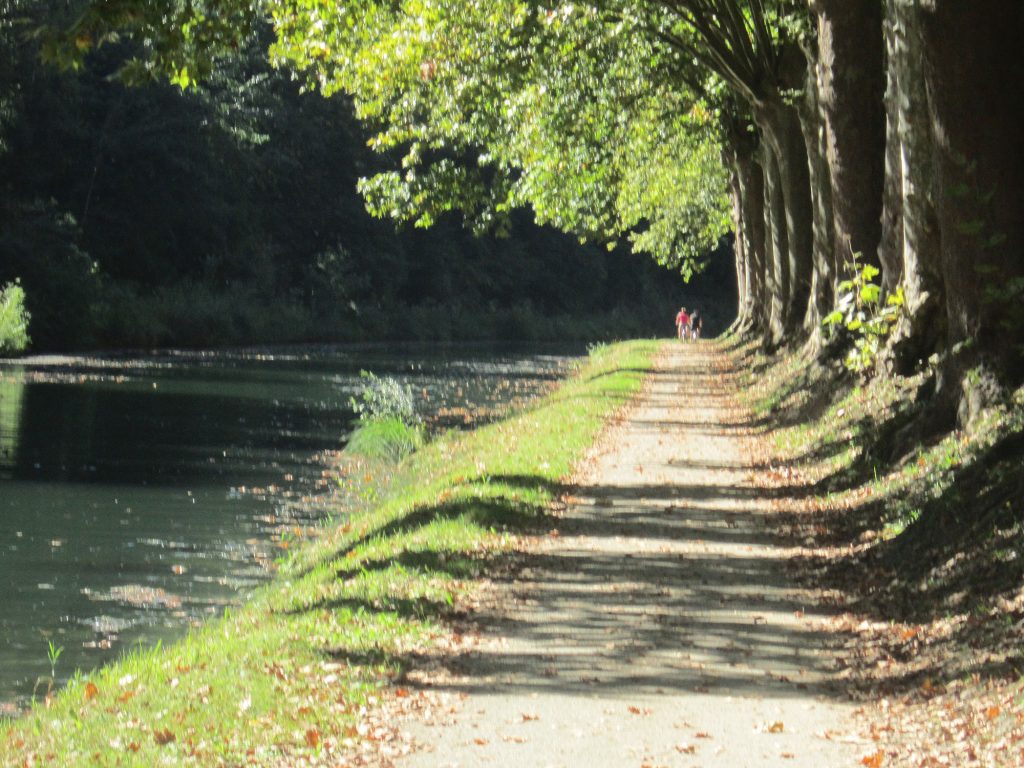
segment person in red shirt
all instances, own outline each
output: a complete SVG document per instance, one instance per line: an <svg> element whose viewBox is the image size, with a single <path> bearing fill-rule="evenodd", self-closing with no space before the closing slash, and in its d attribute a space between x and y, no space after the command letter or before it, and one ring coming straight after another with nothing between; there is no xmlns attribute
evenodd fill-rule
<svg viewBox="0 0 1024 768"><path fill-rule="evenodd" d="M690 328L690 319L685 307L682 307L677 315L675 320L677 331L677 336L679 340L683 340L688 337Z"/></svg>

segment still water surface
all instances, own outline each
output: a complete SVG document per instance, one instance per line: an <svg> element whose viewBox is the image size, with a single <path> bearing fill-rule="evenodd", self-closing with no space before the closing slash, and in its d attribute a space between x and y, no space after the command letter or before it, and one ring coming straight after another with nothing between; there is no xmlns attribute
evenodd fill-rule
<svg viewBox="0 0 1024 768"><path fill-rule="evenodd" d="M354 421L348 399L360 389L360 369L395 377L411 386L422 414L438 428L482 421L547 390L567 369L580 349L533 350L487 347L373 346L238 352L186 353L144 357L52 358L0 364L0 585L4 590L0 621L0 715L26 700L41 677L49 677L48 641L63 649L57 663L57 680L66 679L75 669L90 670L128 647L176 637L189 626L244 598L252 588L268 578L284 534L315 523L323 511L322 498L334 485L335 457Z"/></svg>

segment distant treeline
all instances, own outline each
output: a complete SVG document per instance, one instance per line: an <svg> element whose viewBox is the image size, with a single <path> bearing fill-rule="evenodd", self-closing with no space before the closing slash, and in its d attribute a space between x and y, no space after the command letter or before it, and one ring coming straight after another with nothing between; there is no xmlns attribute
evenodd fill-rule
<svg viewBox="0 0 1024 768"><path fill-rule="evenodd" d="M184 93L164 83L128 88L112 76L129 51L107 45L78 74L60 74L41 63L35 45L11 15L0 25L0 286L19 278L25 290L34 350L413 338L602 338L671 333L674 310L687 301L705 306L709 330L723 329L735 314L734 277L726 245L709 272L689 287L647 258L597 245L581 246L573 238L532 224L526 215L514 216L505 237L471 235L454 216L427 231L396 228L368 216L354 186L381 161L369 150L345 100L304 93L288 74L267 68L262 55L243 57L201 88ZM47 14L45 1L20 13Z"/></svg>

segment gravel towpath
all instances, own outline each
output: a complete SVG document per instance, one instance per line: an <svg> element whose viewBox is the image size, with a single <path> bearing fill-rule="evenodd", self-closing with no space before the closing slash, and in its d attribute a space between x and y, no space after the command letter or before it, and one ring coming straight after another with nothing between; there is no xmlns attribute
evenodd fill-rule
<svg viewBox="0 0 1024 768"><path fill-rule="evenodd" d="M856 739L852 706L832 683L835 667L810 596L787 581L783 566L789 552L764 533L771 502L754 482L754 468L743 447L753 429L733 400L735 384L726 358L712 343L667 344L642 394L609 429L578 471L573 492L557 530L539 538L513 580L496 586L480 624L479 640L446 664L447 675L430 683L454 704L445 716L410 721L402 727L418 748L398 763L400 767L492 766L616 768L674 766L827 768L858 765L869 747Z"/></svg>

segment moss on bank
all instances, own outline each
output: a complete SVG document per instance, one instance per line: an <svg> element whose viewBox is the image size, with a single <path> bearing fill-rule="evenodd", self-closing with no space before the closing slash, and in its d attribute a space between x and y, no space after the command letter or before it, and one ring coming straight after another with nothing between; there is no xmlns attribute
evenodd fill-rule
<svg viewBox="0 0 1024 768"><path fill-rule="evenodd" d="M448 433L411 456L397 468L381 503L329 530L288 557L274 582L259 590L246 606L202 627L171 646L128 653L119 662L73 680L61 693L0 729L0 755L4 765L97 765L101 766L334 764L344 752L376 738L372 706L385 684L399 674L409 653L443 641L446 621L515 545L517 537L542 525L566 475L595 439L605 421L638 391L657 343L632 342L597 349L579 372L552 393L515 416L468 433Z"/></svg>

